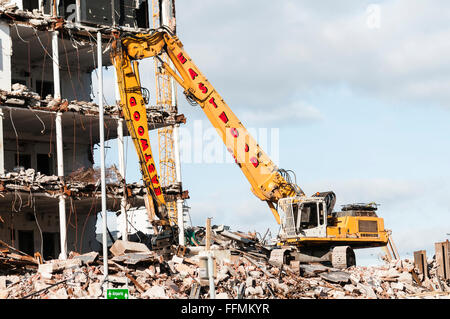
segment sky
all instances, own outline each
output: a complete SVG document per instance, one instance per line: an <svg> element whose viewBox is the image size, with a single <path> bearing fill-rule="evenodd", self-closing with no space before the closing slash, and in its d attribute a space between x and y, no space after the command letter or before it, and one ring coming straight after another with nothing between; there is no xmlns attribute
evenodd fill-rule
<svg viewBox="0 0 450 319"><path fill-rule="evenodd" d="M309 195L319 191L333 190L337 196L336 210L346 203L373 202L379 204L378 215L384 218L385 228L392 230L394 241L402 258L411 258L414 251L425 249L429 257L434 256L434 242L449 240L450 226L450 125L450 23L450 2L436 0L336 1L196 0L180 1L176 1L177 33L189 55L239 118L278 166L295 172L298 185ZM187 123L181 127L182 168L183 188L189 190L190 198L187 202L193 225L204 225L206 217L213 217L212 223L230 225L234 230L257 231L263 235L269 228L274 237L279 228L267 206L253 195L248 182L229 156L200 108L188 105L180 88L177 95L179 111L187 116ZM140 181L137 158L132 142L127 141L127 181ZM141 83L149 88L154 87L153 61L142 61L141 66ZM359 264L379 263L380 248L356 251ZM104 78L106 100L114 102L113 74L110 67ZM117 163L117 142L108 140L107 163ZM158 136L154 131L151 135L153 153L158 154Z"/></svg>

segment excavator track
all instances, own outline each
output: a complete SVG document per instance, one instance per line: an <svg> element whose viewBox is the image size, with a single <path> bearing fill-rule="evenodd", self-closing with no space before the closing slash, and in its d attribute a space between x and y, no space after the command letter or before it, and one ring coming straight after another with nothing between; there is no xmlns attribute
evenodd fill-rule
<svg viewBox="0 0 450 319"><path fill-rule="evenodd" d="M337 246L339 247L334 247L332 251L332 264L334 268L343 269L356 265L356 261L355 256L353 249L349 246Z"/></svg>

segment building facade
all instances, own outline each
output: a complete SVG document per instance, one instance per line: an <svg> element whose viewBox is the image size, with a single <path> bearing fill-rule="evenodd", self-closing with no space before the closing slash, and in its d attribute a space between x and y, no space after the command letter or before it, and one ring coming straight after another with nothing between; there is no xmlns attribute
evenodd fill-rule
<svg viewBox="0 0 450 319"><path fill-rule="evenodd" d="M0 1L0 40L1 44L0 67L0 240L30 255L39 252L44 259L66 257L69 250L81 253L100 249L100 244L95 237L96 214L101 210L99 174L93 158L94 147L99 143L99 107L93 97L92 77L98 75L97 34L101 34L103 55L101 59L103 67L111 66L110 53L113 32L118 30L137 33L148 31L149 26L147 1L132 0L99 1L75 0L71 1L21 0L15 1ZM144 185L126 183L124 179L123 137L129 135L117 105L105 105L104 122L106 140L117 139L119 146L118 168L110 168L107 173L107 210L125 213L127 207L143 206L146 193ZM149 129L156 129L185 122L183 115L163 112L156 107L148 107Z"/></svg>

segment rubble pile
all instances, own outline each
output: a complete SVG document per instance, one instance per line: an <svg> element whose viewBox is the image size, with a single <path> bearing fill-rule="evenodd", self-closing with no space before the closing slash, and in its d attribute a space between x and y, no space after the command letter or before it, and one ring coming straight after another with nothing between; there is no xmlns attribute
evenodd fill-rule
<svg viewBox="0 0 450 319"><path fill-rule="evenodd" d="M33 107L38 107L41 105L40 102L41 97L36 93L31 91L24 85L16 83L11 86L12 91L8 91L0 90L0 104L18 107L24 107L28 106Z"/></svg>
<svg viewBox="0 0 450 319"><path fill-rule="evenodd" d="M97 104L92 102L75 100L69 101L67 99L57 100L51 95L47 95L44 100L39 94L29 89L28 87L19 83L14 83L11 88L11 91L0 90L0 104L17 107L30 107L34 109L64 112L70 111L88 115L95 115L99 113L99 108ZM110 115L119 115L119 108L115 105L105 105L104 108L105 114Z"/></svg>
<svg viewBox="0 0 450 319"><path fill-rule="evenodd" d="M25 269L35 269L38 263L38 260L32 257L27 255L4 242L0 240L0 268L7 269L5 270L12 269L17 268L17 267ZM0 277L0 291L5 279Z"/></svg>
<svg viewBox="0 0 450 319"><path fill-rule="evenodd" d="M25 21L32 26L36 28L42 28L47 27L52 24L54 20L52 17L43 15L39 10L27 11L29 10L20 10L15 3L11 3L7 0L2 0L0 3L0 17L8 19L13 19L17 21Z"/></svg>
<svg viewBox="0 0 450 319"><path fill-rule="evenodd" d="M75 197L82 197L91 194L96 191L100 191L100 179L93 177L101 175L96 169L81 169L76 171L69 175L66 182L61 181L58 176L52 175L46 175L35 171L33 168L27 169L20 168L17 172L8 172L0 176L0 193L9 191L42 192L50 196L58 196L62 189L67 195ZM118 181L115 171L110 168L108 171L107 189L108 193L117 196L123 195L124 190L124 186L122 182ZM145 196L145 186L136 183L127 184L125 189L128 197L141 196ZM76 178L80 175L80 179Z"/></svg>
<svg viewBox="0 0 450 319"><path fill-rule="evenodd" d="M13 3L9 0L0 0L0 17L6 20L10 19L16 22L24 23L33 27L39 30L46 30L56 24L62 24L67 29L75 31L81 31L86 30L91 31L95 31L99 28L105 28L104 32L111 31L111 27L107 25L88 26L84 25L80 25L66 20L62 22L50 15L45 15L37 9L33 9L32 11L19 9L16 3ZM122 29L128 32L141 33L147 29L129 27L127 26L121 26Z"/></svg>
<svg viewBox="0 0 450 319"><path fill-rule="evenodd" d="M211 248L216 264L214 278L217 299L292 299L296 298L309 299L341 299L450 298L450 285L436 276L436 263L434 259L428 261L430 278L424 278L417 273L412 262L406 259L393 261L382 266L370 267L353 267L342 270L336 269L319 264L299 264L293 261L288 265L277 267L270 264L265 260L251 257L246 253L236 253L229 249L222 249L214 244ZM183 255L178 247L173 246L170 253L151 251L143 244L117 240L110 250L108 283L110 288L129 289L129 298L158 299L209 299L209 281L201 274L205 271L202 261L203 247L186 248ZM14 274L10 270L4 274L0 262L0 298L67 299L87 299L103 297L103 262L99 253L93 252L82 255L72 252L66 260L53 260L38 264L38 258L34 269L17 267Z"/></svg>
<svg viewBox="0 0 450 319"><path fill-rule="evenodd" d="M99 113L99 105L93 102L81 101L74 100L70 101L64 99L61 101L55 100L52 95L47 95L47 97L42 101L42 105L48 109L54 111L65 112L69 111L87 115L95 115ZM111 105L105 104L104 107L105 114L110 115L119 115L119 108L115 105Z"/></svg>
<svg viewBox="0 0 450 319"><path fill-rule="evenodd" d="M24 85L18 83L12 84L12 91L8 91L0 90L0 105L6 105L6 106L31 108L35 110L40 110L60 112L73 112L85 115L98 115L99 111L99 107L96 103L88 101L79 101L75 100L69 101L67 99L57 100L51 95L47 95L43 100L40 95L34 92ZM166 123L173 124L185 121L184 116L170 114L159 107L149 107L147 110L147 116L149 124L164 124ZM120 110L118 106L105 104L104 109L105 114L111 116L120 116Z"/></svg>
<svg viewBox="0 0 450 319"><path fill-rule="evenodd" d="M73 182L92 183L96 183L100 180L101 176L101 172L99 168L87 168L81 167L71 173L66 177L66 181ZM111 167L106 167L105 172L105 178L108 183L118 183L123 180L118 170L115 165L109 166Z"/></svg>

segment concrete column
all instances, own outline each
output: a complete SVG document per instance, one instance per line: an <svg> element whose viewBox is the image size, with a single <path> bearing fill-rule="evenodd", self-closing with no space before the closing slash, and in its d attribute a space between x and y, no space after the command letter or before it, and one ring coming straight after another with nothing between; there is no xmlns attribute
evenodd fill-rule
<svg viewBox="0 0 450 319"><path fill-rule="evenodd" d="M175 162L176 182L182 185L181 164L180 154L179 129L180 124L176 124L173 128L173 136L174 158ZM179 229L179 245L185 245L185 240L184 231L185 227L184 222L184 211L183 207L184 201L181 199L177 199L177 222ZM175 81L172 76L171 81L172 103L173 110L177 110L177 99L176 92Z"/></svg>
<svg viewBox="0 0 450 319"><path fill-rule="evenodd" d="M441 242L435 243L435 252L437 268L437 276L444 280L449 280L450 278L450 243L448 240L445 242Z"/></svg>
<svg viewBox="0 0 450 319"><path fill-rule="evenodd" d="M62 122L62 113L58 112L56 116L56 138L57 160L57 173L60 180L64 181L64 170L63 147ZM61 248L60 259L67 259L67 241L66 222L65 199L64 195L61 194L59 197L59 211L60 233L60 242Z"/></svg>
<svg viewBox="0 0 450 319"><path fill-rule="evenodd" d="M419 273L420 274L421 274L425 277L423 278L428 278L428 270L427 263L426 250L421 250L419 251L415 251L414 254L414 264L417 269L418 269Z"/></svg>
<svg viewBox="0 0 450 319"><path fill-rule="evenodd" d="M181 183L182 182L181 169L180 151L179 134L179 124L175 124L173 128L173 137L175 164L176 175L176 179L177 183Z"/></svg>
<svg viewBox="0 0 450 319"><path fill-rule="evenodd" d="M80 23L81 17L81 2L80 0L76 0L75 2L76 6L76 18L75 22L78 23Z"/></svg>
<svg viewBox="0 0 450 319"><path fill-rule="evenodd" d="M53 67L54 89L54 98L60 100L61 98L60 74L59 63L59 53L58 40L58 36L59 32L58 31L54 31L53 33L52 31L52 49Z"/></svg>
<svg viewBox="0 0 450 319"><path fill-rule="evenodd" d="M60 72L59 65L59 60L58 31L54 31L52 34L52 49L53 67L54 89L54 99L61 100ZM58 111L56 119L56 131L57 153L57 172L60 179L64 181L64 171L63 148L62 121L62 114ZM66 221L65 200L64 195L59 195L59 210L60 232L60 242L61 248L60 259L67 259L67 238Z"/></svg>
<svg viewBox="0 0 450 319"><path fill-rule="evenodd" d="M161 10L162 24L167 26L172 29L174 33L176 32L175 13L175 4L173 0L163 0ZM179 185L182 185L181 167L180 155L179 132L179 124L175 124L173 130L173 141L175 166L176 176L176 180ZM185 227L184 222L184 210L183 208L184 200L178 198L177 203L177 222L179 229L179 245L186 245L185 240L184 231ZM177 104L176 85L175 81L173 77L171 77L170 82L171 86L172 100L172 107L173 111L177 111ZM170 62L171 67L173 68L173 64L174 63Z"/></svg>
<svg viewBox="0 0 450 319"><path fill-rule="evenodd" d="M102 49L102 36L99 31L97 34L97 47L98 69L98 95L99 117L100 153L100 157L101 165L100 163L101 173L101 201L102 213L103 225L102 229L103 237L103 252L104 274L104 291L106 297L106 292L108 280L108 257L107 234L107 223L106 200L106 184L105 161L104 129L104 117L103 94L103 84Z"/></svg>
<svg viewBox="0 0 450 319"><path fill-rule="evenodd" d="M10 32L10 28L9 24L5 21L0 21L0 47L1 51L0 68L0 89L7 91L11 91L11 64L12 48L12 44Z"/></svg>
<svg viewBox="0 0 450 319"><path fill-rule="evenodd" d="M161 0L161 4L160 21L161 26L165 26L170 28L172 32L176 33L176 26L174 12L175 14L175 5L174 0Z"/></svg>
<svg viewBox="0 0 450 319"><path fill-rule="evenodd" d="M118 145L119 171L125 181L125 168L124 145L123 126L124 121L121 117L118 121L117 133L118 139ZM122 235L122 240L127 241L128 239L128 218L126 208L126 199L125 193L121 200L121 227L120 231ZM118 79L117 74L114 68L114 81L115 95L116 105L120 105L120 98L121 100L120 93L118 83L117 84Z"/></svg>
<svg viewBox="0 0 450 319"><path fill-rule="evenodd" d="M123 125L124 120L121 117L118 121L117 133L118 137L117 142L118 140L118 147L119 167L119 171L125 182L125 165L124 148ZM122 224L120 231L122 235L122 240L127 241L128 239L128 223L126 207L126 200L125 193L121 200L121 219L122 217L121 226Z"/></svg>
<svg viewBox="0 0 450 319"><path fill-rule="evenodd" d="M161 0L160 25L168 27L175 33L176 32L175 11L175 4L174 0ZM181 173L180 151L179 140L179 124L175 124L173 128L173 140L174 154L176 177L176 181L180 186L182 182ZM177 199L177 222L179 229L179 245L185 245L184 228L184 220L183 205L184 201L181 199ZM172 77L170 83L171 87L172 111L177 111L177 101L175 81ZM169 63L172 68L174 67L172 62Z"/></svg>
<svg viewBox="0 0 450 319"><path fill-rule="evenodd" d="M59 15L59 2L61 1L57 0L53 0L51 4L52 6L52 11L53 17L58 17Z"/></svg>
<svg viewBox="0 0 450 319"><path fill-rule="evenodd" d="M206 223L206 233L205 248L207 256L207 264L209 281L210 295L210 299L215 299L215 293L214 272L214 265L212 255L212 253L210 249L211 243L211 218L207 218Z"/></svg>
<svg viewBox="0 0 450 319"><path fill-rule="evenodd" d="M186 245L185 241L185 237L184 233L185 231L183 205L184 201L182 199L178 199L177 202L177 222L179 230L179 245L183 245L184 246Z"/></svg>
<svg viewBox="0 0 450 319"><path fill-rule="evenodd" d="M176 180L181 186L181 167L180 158L179 135L179 124L175 124L173 131L173 140L175 160ZM185 245L184 226L184 218L183 205L184 201L181 199L177 199L177 222L179 229L179 245Z"/></svg>
<svg viewBox="0 0 450 319"><path fill-rule="evenodd" d="M114 70L114 81L115 97L116 105L119 105L121 101L120 88L119 90L118 80L117 71L115 67Z"/></svg>
<svg viewBox="0 0 450 319"><path fill-rule="evenodd" d="M3 110L4 109L0 108L0 175L4 175L5 171L4 162L4 147L3 128L3 123L4 115Z"/></svg>

